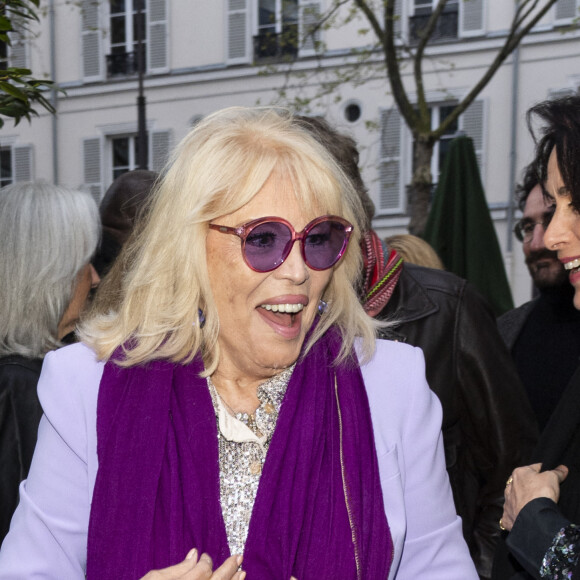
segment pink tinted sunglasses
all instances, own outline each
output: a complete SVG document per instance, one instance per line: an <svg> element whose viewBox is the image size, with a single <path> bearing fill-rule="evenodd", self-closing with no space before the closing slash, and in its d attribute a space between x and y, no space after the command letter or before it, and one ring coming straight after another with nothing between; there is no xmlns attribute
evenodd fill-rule
<svg viewBox="0 0 580 580"><path fill-rule="evenodd" d="M282 218L270 216L256 219L237 227L231 227L214 224L209 224L209 228L222 233L236 235L242 240L242 255L247 265L256 272L269 272L279 267L289 255L295 241L300 240L302 257L309 268L316 270L325 270L336 264L345 252L353 227L347 220L337 216L325 215L312 220L300 233L296 232L291 224Z"/></svg>

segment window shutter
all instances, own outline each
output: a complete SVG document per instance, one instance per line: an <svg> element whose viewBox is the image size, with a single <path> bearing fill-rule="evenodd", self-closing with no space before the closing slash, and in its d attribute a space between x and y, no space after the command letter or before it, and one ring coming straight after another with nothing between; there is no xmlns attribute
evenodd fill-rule
<svg viewBox="0 0 580 580"><path fill-rule="evenodd" d="M577 6L577 0L558 0L555 5L555 21L564 20L568 20L574 18L578 15Z"/></svg>
<svg viewBox="0 0 580 580"><path fill-rule="evenodd" d="M250 50L249 46L250 36L248 2L251 0L227 0L228 4L227 21L227 64L233 64L246 63L250 61Z"/></svg>
<svg viewBox="0 0 580 580"><path fill-rule="evenodd" d="M149 0L148 13L148 58L147 69L151 74L167 72L168 68L168 27L167 0Z"/></svg>
<svg viewBox="0 0 580 580"><path fill-rule="evenodd" d="M402 5L405 0L392 0L395 2L394 9L394 17L395 15L394 28L395 36L400 37L402 30Z"/></svg>
<svg viewBox="0 0 580 580"><path fill-rule="evenodd" d="M484 134L485 124L484 119L485 115L484 104L484 100L475 100L463 114L461 118L460 128L466 135L472 139L481 176L483 183L484 169Z"/></svg>
<svg viewBox="0 0 580 580"><path fill-rule="evenodd" d="M16 31L9 33L11 44L9 48L9 66L17 68L29 68L28 49L28 44L25 33L26 27L26 23L23 18L14 15L13 20L13 25Z"/></svg>
<svg viewBox="0 0 580 580"><path fill-rule="evenodd" d="M300 56L309 56L315 54L321 38L321 31L319 27L312 35L311 31L315 25L319 22L320 14L320 2L305 2L300 5L300 18L299 22L300 28L299 34L300 44Z"/></svg>
<svg viewBox="0 0 580 580"><path fill-rule="evenodd" d="M171 146L171 131L155 131L151 133L151 170L161 173L164 168L168 160Z"/></svg>
<svg viewBox="0 0 580 580"><path fill-rule="evenodd" d="M93 196L96 202L99 204L102 196L102 180L101 159L102 155L101 150L101 140L98 138L88 138L83 141L83 157L84 179L84 185Z"/></svg>
<svg viewBox="0 0 580 580"><path fill-rule="evenodd" d="M485 31L484 22L484 0L461 0L459 3L460 11L459 15L460 19L460 34L462 37L482 35Z"/></svg>
<svg viewBox="0 0 580 580"><path fill-rule="evenodd" d="M14 173L14 182L27 182L33 180L32 163L32 145L24 145L22 146L15 146L13 149Z"/></svg>
<svg viewBox="0 0 580 580"><path fill-rule="evenodd" d="M402 123L398 108L394 107L388 110L381 111L380 116L381 130L379 176L380 185L379 213L396 213L402 211L401 160L401 139Z"/></svg>
<svg viewBox="0 0 580 580"><path fill-rule="evenodd" d="M83 78L85 82L97 81L103 79L103 59L101 43L101 36L99 12L99 4L97 0L82 0L81 14L82 22L82 54Z"/></svg>

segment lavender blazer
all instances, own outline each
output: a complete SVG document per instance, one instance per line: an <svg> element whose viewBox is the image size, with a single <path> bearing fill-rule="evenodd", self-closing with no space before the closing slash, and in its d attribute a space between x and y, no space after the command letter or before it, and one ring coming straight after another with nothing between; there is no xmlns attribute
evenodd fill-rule
<svg viewBox="0 0 580 580"><path fill-rule="evenodd" d="M362 370L369 397L385 506L394 544L394 559L389 578L399 580L428 580L478 579L461 532L461 522L455 511L445 466L440 428L442 416L439 402L426 383L422 350L404 344L379 340L374 358ZM99 385L104 365L96 360L93 351L81 343L49 353L45 360L38 388L44 414L39 429L38 441L28 478L20 487L21 500L0 553L0 580L27 580L31 578L79 580L84 578L87 548L87 532L92 494L98 467L96 451L96 410Z"/></svg>

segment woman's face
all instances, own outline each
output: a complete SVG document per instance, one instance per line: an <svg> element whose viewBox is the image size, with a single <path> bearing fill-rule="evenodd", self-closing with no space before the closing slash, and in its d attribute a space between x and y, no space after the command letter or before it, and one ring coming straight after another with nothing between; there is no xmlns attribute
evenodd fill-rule
<svg viewBox="0 0 580 580"><path fill-rule="evenodd" d="M275 270L265 273L253 271L245 262L242 255L240 237L209 229L207 237L207 259L211 286L219 317L220 329L218 340L220 348L220 360L216 373L243 377L247 380L261 380L277 373L297 361L306 333L312 324L317 312L319 301L332 276L333 268L322 271L311 270L303 261L299 240L295 243L287 259ZM284 217L298 233L313 219L320 215L314 207L301 207L295 198L290 185L284 180L271 177L260 192L247 204L237 211L212 220L214 224L236 227L255 219L267 216ZM295 314L275 312L271 308L283 304L294 305Z"/></svg>
<svg viewBox="0 0 580 580"><path fill-rule="evenodd" d="M551 153L548 165L548 176L546 187L549 204L554 206L555 211L549 226L544 235L544 243L549 250L557 251L558 258L563 264L569 276L569 281L575 287L574 306L580 310L580 214L572 204L572 198L565 186L558 166L555 148Z"/></svg>

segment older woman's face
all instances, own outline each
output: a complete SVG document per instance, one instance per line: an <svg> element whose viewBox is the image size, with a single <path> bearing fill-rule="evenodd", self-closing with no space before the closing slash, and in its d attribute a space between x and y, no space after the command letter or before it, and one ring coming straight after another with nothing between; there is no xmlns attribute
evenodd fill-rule
<svg viewBox="0 0 580 580"><path fill-rule="evenodd" d="M287 259L275 270L265 273L255 272L246 265L242 255L240 237L210 230L207 237L207 256L211 287L218 311L220 326L219 341L221 357L217 372L233 372L254 379L269 377L297 361L306 333L310 328L316 315L319 301L331 278L333 270L316 271L309 269L302 258L299 241L295 243ZM283 180L271 177L253 200L237 211L215 219L212 223L228 226L238 226L260 217L271 216L281 217L290 222L296 231L300 231L314 218L320 215L315 208L300 206L292 193L290 184ZM299 311L295 314L276 312L266 307L290 304Z"/></svg>
<svg viewBox="0 0 580 580"><path fill-rule="evenodd" d="M548 249L557 251L558 258L563 264L569 275L569 281L575 287L574 306L580 310L580 215L571 203L572 198L565 186L557 162L555 148L550 157L548 165L548 176L546 187L549 203L555 207L554 215L544 235L544 243Z"/></svg>

